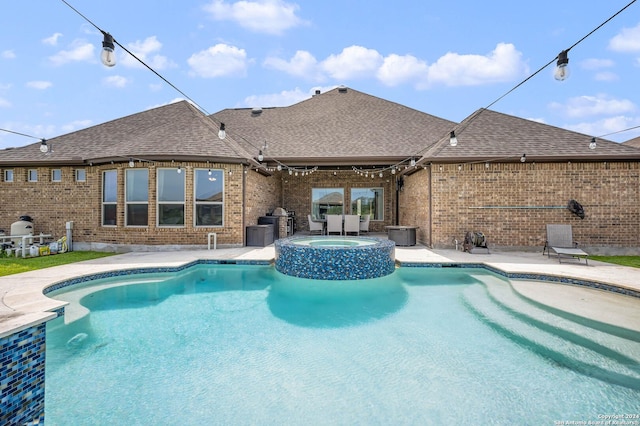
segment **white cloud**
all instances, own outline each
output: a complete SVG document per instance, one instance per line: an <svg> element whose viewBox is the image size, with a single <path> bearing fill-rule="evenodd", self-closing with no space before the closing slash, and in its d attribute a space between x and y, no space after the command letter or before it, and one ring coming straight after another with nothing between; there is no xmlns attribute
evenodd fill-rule
<svg viewBox="0 0 640 426"><path fill-rule="evenodd" d="M16 57L15 52L12 50L4 50L3 52L2 50L1 57L4 59L15 59Z"/></svg>
<svg viewBox="0 0 640 426"><path fill-rule="evenodd" d="M119 88L123 88L124 87L129 83L128 79L122 76L116 75L112 76L110 76L103 79L103 83L107 86Z"/></svg>
<svg viewBox="0 0 640 426"><path fill-rule="evenodd" d="M619 77L616 73L607 71L602 71L604 72L597 72L595 76L595 80L600 81L614 81L619 79Z"/></svg>
<svg viewBox="0 0 640 426"><path fill-rule="evenodd" d="M26 83L27 87L35 89L42 90L52 87L52 83L48 81L30 81Z"/></svg>
<svg viewBox="0 0 640 426"><path fill-rule="evenodd" d="M176 66L176 64L171 61L165 56L155 53L160 51L162 47L162 43L157 40L156 36L151 36L142 41L139 40L135 42L127 44L127 48L131 53L144 62L150 67L156 70L160 70ZM125 53L121 60L122 66L144 68L144 66L137 60L130 55Z"/></svg>
<svg viewBox="0 0 640 426"><path fill-rule="evenodd" d="M365 77L374 76L379 68L383 63L383 56L375 50L356 45L345 48L339 55L331 55L320 64L322 70L329 74L333 79L341 80Z"/></svg>
<svg viewBox="0 0 640 426"><path fill-rule="evenodd" d="M9 101L1 97L0 98L0 108L10 108L12 105Z"/></svg>
<svg viewBox="0 0 640 426"><path fill-rule="evenodd" d="M272 94L256 95L249 96L244 99L244 104L249 107L279 107L288 106L302 101L311 97L311 92L305 92L297 88L295 90L287 91L283 91L279 93Z"/></svg>
<svg viewBox="0 0 640 426"><path fill-rule="evenodd" d="M55 32L52 36L42 39L42 41L45 45L46 44L53 46L56 46L60 37L62 37L62 33Z"/></svg>
<svg viewBox="0 0 640 426"><path fill-rule="evenodd" d="M636 52L640 51L640 23L638 25L632 28L623 28L620 33L615 36L609 41L609 45L608 47L612 50L620 52Z"/></svg>
<svg viewBox="0 0 640 426"><path fill-rule="evenodd" d="M580 66L585 69L590 70L597 70L605 68L610 68L615 65L614 61L608 59L604 59L590 58L580 62Z"/></svg>
<svg viewBox="0 0 640 426"><path fill-rule="evenodd" d="M396 54L392 54L384 58L382 66L377 70L377 78L383 83L389 86L394 86L413 81L419 80L428 74L428 66L425 62L411 55L407 55L401 56Z"/></svg>
<svg viewBox="0 0 640 426"><path fill-rule="evenodd" d="M54 55L49 57L51 63L57 67L70 62L83 61L90 61L95 59L94 50L94 44L81 40L75 40L68 50L63 50Z"/></svg>
<svg viewBox="0 0 640 426"><path fill-rule="evenodd" d="M440 58L433 64L429 66L428 73L423 84L427 87L437 84L442 84L446 86L470 86L511 81L528 73L528 68L521 58L522 54L516 50L514 44L499 43L491 53L485 56L470 54L464 55L449 52Z"/></svg>
<svg viewBox="0 0 640 426"><path fill-rule="evenodd" d="M61 129L63 133L67 133L71 132L91 126L93 124L92 120L76 120L61 126ZM46 134L53 134L50 132Z"/></svg>
<svg viewBox="0 0 640 426"><path fill-rule="evenodd" d="M190 74L205 78L212 78L226 76L242 76L246 75L247 61L245 50L232 46L224 44L218 44L207 49L194 54L187 61L191 69Z"/></svg>
<svg viewBox="0 0 640 426"><path fill-rule="evenodd" d="M635 111L637 109L635 105L632 101L625 99L613 99L606 95L600 94L596 96L581 96L568 99L566 103L563 104L555 102L550 104L549 107L554 110L560 111L563 115L574 118L579 118L598 115L610 115L627 113Z"/></svg>
<svg viewBox="0 0 640 426"><path fill-rule="evenodd" d="M268 57L263 64L268 68L270 68L285 72L291 75L313 81L320 81L324 79L318 67L318 61L307 51L298 50L295 54L289 61L283 59L272 57Z"/></svg>
<svg viewBox="0 0 640 426"><path fill-rule="evenodd" d="M221 0L215 0L204 7L204 10L212 15L210 16L216 20L228 20L236 22L240 26L255 32L274 34L280 34L289 29L307 23L303 20L295 15L299 8L299 5L287 3L281 0L238 1L234 3L227 3Z"/></svg>
<svg viewBox="0 0 640 426"><path fill-rule="evenodd" d="M610 117L590 122L585 122L563 126L564 128L589 135L607 135L618 132L621 130L626 129L640 125L640 117L630 117L619 115L618 116ZM615 140L624 140L629 138L627 131L626 135L622 134L616 136L611 135L604 138Z"/></svg>

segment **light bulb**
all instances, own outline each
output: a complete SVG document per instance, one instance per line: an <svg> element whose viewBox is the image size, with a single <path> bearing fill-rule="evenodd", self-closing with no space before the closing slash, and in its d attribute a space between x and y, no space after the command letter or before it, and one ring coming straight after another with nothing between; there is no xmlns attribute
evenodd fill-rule
<svg viewBox="0 0 640 426"><path fill-rule="evenodd" d="M589 143L589 147L591 150L595 150L597 145L596 142L596 138L594 138L596 137L592 138L590 144Z"/></svg>
<svg viewBox="0 0 640 426"><path fill-rule="evenodd" d="M221 122L218 134L218 137L221 139L225 139L226 137L225 124Z"/></svg>
<svg viewBox="0 0 640 426"><path fill-rule="evenodd" d="M554 78L559 81L563 81L570 76L570 71L568 65L569 60L566 49L558 55L557 65L554 72Z"/></svg>
<svg viewBox="0 0 640 426"><path fill-rule="evenodd" d="M523 154L520 159L520 162L524 163L526 160L526 154Z"/></svg>
<svg viewBox="0 0 640 426"><path fill-rule="evenodd" d="M410 166L413 167L416 165L416 162L414 158L411 158L410 162Z"/></svg>
<svg viewBox="0 0 640 426"><path fill-rule="evenodd" d="M394 166L391 170L392 175L393 174L396 174L396 169Z"/></svg>
<svg viewBox="0 0 640 426"><path fill-rule="evenodd" d="M134 163L133 159L131 157L129 160L129 167L132 168L133 168L135 164Z"/></svg>
<svg viewBox="0 0 640 426"><path fill-rule="evenodd" d="M277 170L280 171L282 170L282 167L279 163L277 166Z"/></svg>
<svg viewBox="0 0 640 426"><path fill-rule="evenodd" d="M264 158L262 150L260 150L258 156L258 161L261 162L265 159Z"/></svg>
<svg viewBox="0 0 640 426"><path fill-rule="evenodd" d="M47 153L49 150L47 143L45 139L42 139L42 141L40 147L40 151L43 153Z"/></svg>
<svg viewBox="0 0 640 426"><path fill-rule="evenodd" d="M451 131L450 134L450 142L449 140L450 146L457 146L458 142L457 138L454 131Z"/></svg>
<svg viewBox="0 0 640 426"><path fill-rule="evenodd" d="M182 173L182 170L180 166L179 166L177 170L178 175L179 174Z"/></svg>
<svg viewBox="0 0 640 426"><path fill-rule="evenodd" d="M116 63L116 58L114 50L114 40L112 36L108 33L104 33L104 39L102 45L103 45L103 49L101 53L101 60L104 65L108 67L113 67Z"/></svg>

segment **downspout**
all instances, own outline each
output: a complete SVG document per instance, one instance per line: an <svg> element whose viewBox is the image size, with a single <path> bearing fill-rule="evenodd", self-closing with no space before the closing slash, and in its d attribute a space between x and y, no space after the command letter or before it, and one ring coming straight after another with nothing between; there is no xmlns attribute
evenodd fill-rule
<svg viewBox="0 0 640 426"><path fill-rule="evenodd" d="M247 173L245 173L246 165L242 164L242 218L241 223L242 244L243 248L246 244L246 231L245 233L246 225L245 227L246 221L246 179Z"/></svg>
<svg viewBox="0 0 640 426"><path fill-rule="evenodd" d="M433 249L433 222L432 217L433 205L432 182L432 164L429 164L428 175L427 174L428 184L428 205L429 209L428 214L428 227L429 225L428 234L428 247Z"/></svg>
<svg viewBox="0 0 640 426"><path fill-rule="evenodd" d="M393 225L398 226L399 224L399 182L398 184L399 179L400 178L396 177L395 188L395 216Z"/></svg>

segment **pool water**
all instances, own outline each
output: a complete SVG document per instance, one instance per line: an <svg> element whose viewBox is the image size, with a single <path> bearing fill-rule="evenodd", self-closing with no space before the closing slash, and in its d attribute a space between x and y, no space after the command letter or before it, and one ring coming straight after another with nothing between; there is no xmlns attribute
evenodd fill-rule
<svg viewBox="0 0 640 426"><path fill-rule="evenodd" d="M387 277L355 281L321 281L285 276L269 266L201 265L173 277L136 277L92 283L48 294L61 300L79 300L91 312L80 310L71 324L64 325L62 317L49 323L47 332L46 425L152 424L157 425L250 424L551 424L555 421L598 421L602 415L639 412L640 386L634 378L615 384L583 369L574 369L543 351L508 337L482 319L488 312L484 305L471 309L485 278L499 287L509 283L481 269L470 274L460 269L401 268Z"/></svg>

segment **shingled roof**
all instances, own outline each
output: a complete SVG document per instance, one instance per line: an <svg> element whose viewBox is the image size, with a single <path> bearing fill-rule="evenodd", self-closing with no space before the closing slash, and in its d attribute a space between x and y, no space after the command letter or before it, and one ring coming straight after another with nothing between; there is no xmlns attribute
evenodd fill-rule
<svg viewBox="0 0 640 426"><path fill-rule="evenodd" d="M255 157L266 142L268 148L263 153L266 159L275 158L288 165L390 164L413 156L423 148L433 144L452 129L456 123L427 114L390 101L385 100L345 87L340 87L287 107L252 109L225 109L213 115L216 120L225 123L228 133L235 137Z"/></svg>
<svg viewBox="0 0 640 426"><path fill-rule="evenodd" d="M450 146L448 134L426 151L420 162L436 161L455 162L487 161L491 160L518 161L522 155L526 154L527 161L558 161L635 160L640 159L640 150L618 143L602 139L597 139L596 149L589 149L592 136L571 131L529 120L481 108L454 128L458 142L457 146Z"/></svg>
<svg viewBox="0 0 640 426"><path fill-rule="evenodd" d="M40 152L40 142L17 148L0 150L0 165L41 164L67 164L96 163L112 161L121 161L130 157L148 160L185 160L203 158L212 161L239 162L251 157L231 136L222 140L218 138L219 125L185 100L145 111L51 139L46 142L54 151L46 154Z"/></svg>

